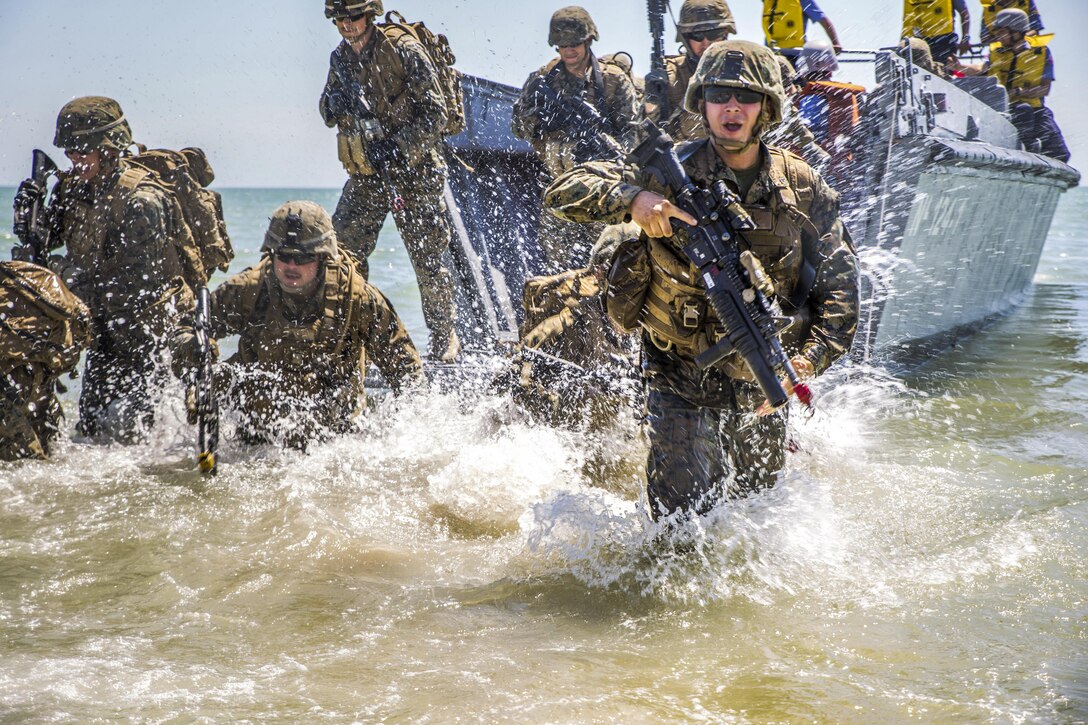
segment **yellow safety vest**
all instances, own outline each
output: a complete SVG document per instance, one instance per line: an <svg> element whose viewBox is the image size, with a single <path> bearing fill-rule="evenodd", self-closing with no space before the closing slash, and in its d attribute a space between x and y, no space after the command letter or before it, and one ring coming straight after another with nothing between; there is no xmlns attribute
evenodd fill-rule
<svg viewBox="0 0 1088 725"><path fill-rule="evenodd" d="M803 47L805 42L805 28L803 12L800 0L764 0L763 17L763 26L767 43L780 48L790 49Z"/></svg>
<svg viewBox="0 0 1088 725"><path fill-rule="evenodd" d="M1047 59L1046 45L1053 35L1042 36L1024 38L1028 46L1014 49L1003 48L999 43L991 44L990 49L988 75L995 76L1007 90L1010 103L1025 103L1036 108L1043 106L1043 100L1039 98L1024 98L1019 96L1018 89L1042 85Z"/></svg>
<svg viewBox="0 0 1088 725"><path fill-rule="evenodd" d="M932 38L953 33L955 32L952 0L904 0L904 17L902 37L911 37Z"/></svg>

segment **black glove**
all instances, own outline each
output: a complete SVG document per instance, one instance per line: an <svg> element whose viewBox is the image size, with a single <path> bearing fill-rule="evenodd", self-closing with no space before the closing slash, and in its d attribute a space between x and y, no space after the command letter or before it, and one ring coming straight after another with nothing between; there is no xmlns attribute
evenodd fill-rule
<svg viewBox="0 0 1088 725"><path fill-rule="evenodd" d="M398 147L392 139L385 138L374 140L368 144L367 151L368 158L372 166L376 168L383 168L395 162L399 155Z"/></svg>
<svg viewBox="0 0 1088 725"><path fill-rule="evenodd" d="M18 238L22 239L29 233L30 211L35 205L41 202L45 195L45 188L33 179L25 179L20 185L14 198L14 220L13 231Z"/></svg>
<svg viewBox="0 0 1088 725"><path fill-rule="evenodd" d="M332 91L325 96L325 105L328 116L332 119L338 119L350 115L352 111L352 106L350 98L341 91Z"/></svg>

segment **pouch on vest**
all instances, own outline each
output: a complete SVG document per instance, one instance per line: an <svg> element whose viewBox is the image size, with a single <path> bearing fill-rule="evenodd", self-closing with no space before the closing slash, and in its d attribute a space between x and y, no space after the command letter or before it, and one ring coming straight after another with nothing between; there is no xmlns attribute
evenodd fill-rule
<svg viewBox="0 0 1088 725"><path fill-rule="evenodd" d="M338 156L347 173L352 176L369 176L374 174L375 170L371 167L363 145L362 137L338 132L337 138Z"/></svg>

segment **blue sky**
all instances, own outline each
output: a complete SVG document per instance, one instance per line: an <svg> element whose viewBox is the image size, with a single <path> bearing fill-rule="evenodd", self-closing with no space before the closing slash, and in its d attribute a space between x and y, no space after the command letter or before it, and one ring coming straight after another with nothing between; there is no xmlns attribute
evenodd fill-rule
<svg viewBox="0 0 1088 725"><path fill-rule="evenodd" d="M31 148L40 147L61 156L51 145L56 112L72 97L94 94L114 96L122 103L138 141L157 147L202 146L216 169L218 186L337 187L345 178L336 157L334 132L324 126L315 108L327 71L328 54L339 38L333 26L323 16L321 0L189 0L169 2L158 0L0 0L0 184L13 185L27 175ZM547 23L552 12L566 2L496 3L489 0L399 0L386 6L449 36L462 71L516 85L554 54L547 44ZM1088 169L1088 126L1084 88L1088 88L1088 64L1076 56L1088 25L1088 3L1084 0L1037 0L1047 28L1058 33L1053 43L1058 80L1049 102L1068 139L1076 165ZM819 0L848 48L872 48L896 42L903 0ZM601 30L598 53L626 50L635 58L637 72L647 71L650 43L643 0L582 0ZM760 0L731 0L741 37L761 41L759 25ZM968 0L976 41L981 8L979 0ZM671 23L666 38L670 53L674 47ZM809 31L822 38L821 28Z"/></svg>

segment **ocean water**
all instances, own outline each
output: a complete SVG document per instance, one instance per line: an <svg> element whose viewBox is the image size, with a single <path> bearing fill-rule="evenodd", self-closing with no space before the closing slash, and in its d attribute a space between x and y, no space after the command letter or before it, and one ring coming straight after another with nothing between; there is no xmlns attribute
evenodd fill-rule
<svg viewBox="0 0 1088 725"><path fill-rule="evenodd" d="M586 477L585 462L606 452L638 459L637 447L527 423L501 398L435 393L410 401L385 400L368 416L364 431L302 453L223 442L219 477L203 480L193 469L195 433L168 395L152 442L131 448L63 443L53 461L0 464L0 721L723 722L1084 722L1088 714L1088 191L1077 188L1063 196L1034 285L1023 305L959 347L905 377L849 365L818 381L816 415L792 419L798 443L781 485L764 496L726 506L666 536L645 515L637 466L620 465L605 479ZM267 217L284 200L307 197L332 208L336 190L225 190L224 198L239 269L256 259ZM386 227L371 277L393 300L421 346L426 338L411 270L394 229Z"/></svg>

